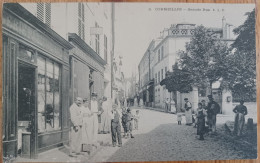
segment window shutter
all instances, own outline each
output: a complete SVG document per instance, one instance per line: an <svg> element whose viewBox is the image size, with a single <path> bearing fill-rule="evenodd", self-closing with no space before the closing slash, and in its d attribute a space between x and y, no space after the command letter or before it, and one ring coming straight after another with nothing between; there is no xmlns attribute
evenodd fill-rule
<svg viewBox="0 0 260 163"><path fill-rule="evenodd" d="M43 22L44 22L44 3L37 3L37 18Z"/></svg>
<svg viewBox="0 0 260 163"><path fill-rule="evenodd" d="M45 8L46 6L45 11L45 22L50 28L51 24L51 3L46 3Z"/></svg>
<svg viewBox="0 0 260 163"><path fill-rule="evenodd" d="M81 17L81 3L78 3L78 15L80 19Z"/></svg>
<svg viewBox="0 0 260 163"><path fill-rule="evenodd" d="M82 2L82 22L84 22L84 17L85 19L84 12L84 4Z"/></svg>

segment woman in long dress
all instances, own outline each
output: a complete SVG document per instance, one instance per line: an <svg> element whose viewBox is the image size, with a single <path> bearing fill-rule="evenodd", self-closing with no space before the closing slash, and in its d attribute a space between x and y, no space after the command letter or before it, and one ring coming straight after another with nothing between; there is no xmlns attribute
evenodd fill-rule
<svg viewBox="0 0 260 163"><path fill-rule="evenodd" d="M109 115L112 110L111 111L112 105L110 100L109 100L105 97L103 97L103 101L102 106L104 112L101 115L101 132L103 132L105 134L110 133L111 127L111 119Z"/></svg>
<svg viewBox="0 0 260 163"><path fill-rule="evenodd" d="M86 97L84 100L83 98L83 106L81 106L81 113L83 118L82 119L83 123L82 124L82 144L84 145L88 145L93 144L93 113L90 111L89 106L89 101Z"/></svg>
<svg viewBox="0 0 260 163"><path fill-rule="evenodd" d="M190 125L188 126L192 125L192 106L190 102L189 103L188 98L183 99L185 100L185 113L186 125Z"/></svg>
<svg viewBox="0 0 260 163"><path fill-rule="evenodd" d="M91 111L93 114L93 121L92 125L93 129L92 131L93 137L92 142L93 140L93 144L96 148L98 146L98 142L97 138L98 134L98 124L99 126L98 119L98 114L99 116L101 112L99 111L98 106L97 95L94 91L92 94L91 101Z"/></svg>

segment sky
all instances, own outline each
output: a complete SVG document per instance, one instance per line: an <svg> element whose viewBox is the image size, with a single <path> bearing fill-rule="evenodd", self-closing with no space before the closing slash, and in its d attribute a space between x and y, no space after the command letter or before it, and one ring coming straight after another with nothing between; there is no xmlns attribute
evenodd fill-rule
<svg viewBox="0 0 260 163"><path fill-rule="evenodd" d="M162 3L115 3L115 57L122 56L123 65L122 69L126 77L130 77L134 73L138 73L138 65L150 42L154 39L159 37L161 31L165 28L169 28L171 24L177 24L183 22L193 23L197 25L203 25L207 27L222 27L222 19L225 15L226 22L235 26L236 27L244 23L246 18L245 13L247 12L251 12L255 6L252 4L200 4ZM162 11L158 8L171 8L171 11Z"/></svg>

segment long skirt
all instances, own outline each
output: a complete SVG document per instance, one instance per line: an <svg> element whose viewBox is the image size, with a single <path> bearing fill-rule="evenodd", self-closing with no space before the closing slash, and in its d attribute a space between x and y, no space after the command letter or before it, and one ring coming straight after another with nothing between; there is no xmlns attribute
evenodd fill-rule
<svg viewBox="0 0 260 163"><path fill-rule="evenodd" d="M234 132L236 134L239 136L241 135L245 121L245 118L243 114L241 113L236 113L235 117Z"/></svg>
<svg viewBox="0 0 260 163"><path fill-rule="evenodd" d="M101 116L102 121L101 122L101 131L105 133L106 133L110 132L111 128L111 119L108 114L109 113L104 112Z"/></svg>
<svg viewBox="0 0 260 163"><path fill-rule="evenodd" d="M80 128L79 127L77 131L74 131L76 130L72 127L71 126L70 139L70 153L73 153L71 152L77 153L81 152L82 136L82 129Z"/></svg>
<svg viewBox="0 0 260 163"><path fill-rule="evenodd" d="M93 131L92 129L93 137L93 144L96 145L97 145L97 141L98 131L98 125L99 127L98 123L99 125L98 121L98 117L96 113L93 115L93 124L92 122L93 126Z"/></svg>
<svg viewBox="0 0 260 163"><path fill-rule="evenodd" d="M186 124L192 124L192 113L190 108L187 112L187 109L185 112Z"/></svg>
<svg viewBox="0 0 260 163"><path fill-rule="evenodd" d="M197 118L197 135L201 135L205 133L205 118Z"/></svg>
<svg viewBox="0 0 260 163"><path fill-rule="evenodd" d="M89 117L84 117L83 119L82 134L82 144L93 144L93 135L94 137L93 130L93 116Z"/></svg>

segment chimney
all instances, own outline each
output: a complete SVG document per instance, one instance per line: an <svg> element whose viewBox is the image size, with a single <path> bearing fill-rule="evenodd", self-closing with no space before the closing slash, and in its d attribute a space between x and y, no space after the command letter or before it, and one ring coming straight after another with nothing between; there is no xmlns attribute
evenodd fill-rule
<svg viewBox="0 0 260 163"><path fill-rule="evenodd" d="M223 39L226 39L227 37L227 30L226 19L223 15L222 22L222 33L223 31L222 35Z"/></svg>

